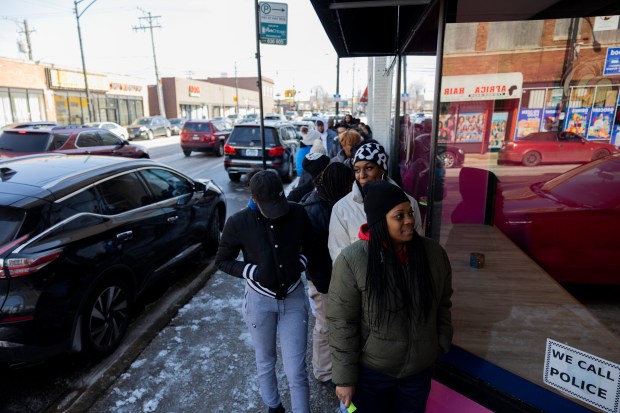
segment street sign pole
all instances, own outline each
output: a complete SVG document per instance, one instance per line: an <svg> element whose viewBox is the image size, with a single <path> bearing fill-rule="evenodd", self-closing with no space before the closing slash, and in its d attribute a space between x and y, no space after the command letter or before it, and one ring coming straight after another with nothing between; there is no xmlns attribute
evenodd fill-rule
<svg viewBox="0 0 620 413"><path fill-rule="evenodd" d="M257 51L256 54L258 73L258 79L257 83L259 94L259 111L260 109L259 118L259 129L261 140L262 158L262 162L263 170L266 170L266 164L265 149L266 151L264 132L264 119L263 104L262 81L261 65L260 48L260 26L259 22L260 6L258 0L255 0L255 7L256 29L256 47Z"/></svg>

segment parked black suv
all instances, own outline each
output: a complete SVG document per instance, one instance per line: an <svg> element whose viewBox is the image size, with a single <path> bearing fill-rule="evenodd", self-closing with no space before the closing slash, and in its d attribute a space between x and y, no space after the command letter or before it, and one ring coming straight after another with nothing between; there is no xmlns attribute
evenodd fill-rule
<svg viewBox="0 0 620 413"><path fill-rule="evenodd" d="M212 254L216 251L226 212L225 196L215 182L193 180L171 168L150 160L94 156L45 154L26 156L0 162L0 364L31 362L64 351L84 351L93 355L106 355L118 346L129 324L129 318L134 300L157 280L169 276L171 267L202 251Z"/></svg>
<svg viewBox="0 0 620 413"><path fill-rule="evenodd" d="M262 168L262 148L260 136L260 124L251 122L235 125L231 134L224 148L224 165L231 181L239 181L241 174L251 172ZM283 182L290 183L294 176L295 166L295 160L300 138L294 126L290 122L272 121L264 121L264 131L266 152L266 165L268 169L276 170L280 175Z"/></svg>
<svg viewBox="0 0 620 413"><path fill-rule="evenodd" d="M145 138L150 140L157 136L163 136L170 137L172 134L172 126L169 120L161 116L157 115L156 116L137 118L131 125L127 127L128 136L128 140L139 138Z"/></svg>

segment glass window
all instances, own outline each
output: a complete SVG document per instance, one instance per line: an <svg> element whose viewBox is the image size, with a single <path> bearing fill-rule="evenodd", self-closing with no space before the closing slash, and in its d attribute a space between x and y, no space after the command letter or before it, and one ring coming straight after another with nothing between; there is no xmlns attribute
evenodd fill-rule
<svg viewBox="0 0 620 413"><path fill-rule="evenodd" d="M618 87L606 86L597 86L596 93L594 99L594 107L610 107L615 106L618 99Z"/></svg>
<svg viewBox="0 0 620 413"><path fill-rule="evenodd" d="M18 90L12 89L10 92L14 110L14 120L18 122L21 121L30 121L30 112L28 108L28 103L27 92L24 90Z"/></svg>
<svg viewBox="0 0 620 413"><path fill-rule="evenodd" d="M60 124L69 124L70 122L69 108L68 101L66 93L62 93L56 92L54 96L54 103L55 105L57 122Z"/></svg>
<svg viewBox="0 0 620 413"><path fill-rule="evenodd" d="M80 213L84 213L101 214L102 210L100 202L95 188L89 188L78 193L70 197L59 203L54 203L51 211L50 218L52 225L65 220L70 217Z"/></svg>
<svg viewBox="0 0 620 413"><path fill-rule="evenodd" d="M129 173L103 182L98 185L108 213L112 215L118 214L150 204L150 198L137 175L134 173Z"/></svg>
<svg viewBox="0 0 620 413"><path fill-rule="evenodd" d="M76 142L76 146L81 147L79 148L102 146L101 139L96 131L87 131L79 134Z"/></svg>
<svg viewBox="0 0 620 413"><path fill-rule="evenodd" d="M465 24L453 25L447 25L445 33L444 54L451 54L467 52L472 52L475 50L477 27L478 29L478 23L463 23Z"/></svg>
<svg viewBox="0 0 620 413"><path fill-rule="evenodd" d="M241 127L237 126L233 131L230 136L228 144L233 145L255 145L260 146L261 139L260 136L260 131L258 127ZM275 146L277 131L273 128L264 128L265 142L265 146Z"/></svg>
<svg viewBox="0 0 620 413"><path fill-rule="evenodd" d="M5 125L13 122L13 119L8 90L4 89L0 89L0 125Z"/></svg>
<svg viewBox="0 0 620 413"><path fill-rule="evenodd" d="M533 20L535 21L515 22L493 22L489 23L487 51L495 51L521 49L526 49L534 47L539 47L541 44L544 24L544 20Z"/></svg>
<svg viewBox="0 0 620 413"><path fill-rule="evenodd" d="M43 152L47 150L49 141L50 141L49 133L44 133L30 132L26 134L10 131L4 131L0 136L0 147L4 150L10 152L24 153L33 152Z"/></svg>
<svg viewBox="0 0 620 413"><path fill-rule="evenodd" d="M25 215L25 211L21 209L11 208L2 206L0 209L0 247L5 244L13 240L24 220Z"/></svg>
<svg viewBox="0 0 620 413"><path fill-rule="evenodd" d="M570 30L573 19L568 18L566 19L559 19L555 20L553 40L568 40L570 36ZM576 21L578 25L577 33L580 33L581 19L577 18Z"/></svg>
<svg viewBox="0 0 620 413"><path fill-rule="evenodd" d="M126 99L118 99L119 111L119 123L123 125L127 125L130 124L130 119L129 114L128 103Z"/></svg>
<svg viewBox="0 0 620 413"><path fill-rule="evenodd" d="M161 169L148 169L140 172L145 179L154 196L155 202L157 202L193 192L193 185L184 178L167 170Z"/></svg>
<svg viewBox="0 0 620 413"><path fill-rule="evenodd" d="M46 119L45 112L44 96L42 91L36 91L28 90L28 99L29 103L30 115L32 121L41 121Z"/></svg>
<svg viewBox="0 0 620 413"><path fill-rule="evenodd" d="M211 132L211 127L209 123L207 122L186 122L184 126L185 130L188 132L200 132L207 133Z"/></svg>
<svg viewBox="0 0 620 413"><path fill-rule="evenodd" d="M571 97L569 103L570 108L574 107L579 108L590 108L593 102L594 92L594 87L577 87L572 89Z"/></svg>
<svg viewBox="0 0 620 413"><path fill-rule="evenodd" d="M106 146L117 146L122 144L122 140L111 132L107 131L99 131L98 134L100 139L101 145Z"/></svg>

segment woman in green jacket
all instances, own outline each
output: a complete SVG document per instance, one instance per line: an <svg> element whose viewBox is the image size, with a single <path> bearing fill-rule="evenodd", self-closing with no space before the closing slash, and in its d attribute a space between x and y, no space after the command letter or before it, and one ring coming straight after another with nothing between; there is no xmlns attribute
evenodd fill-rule
<svg viewBox="0 0 620 413"><path fill-rule="evenodd" d="M400 188L387 182L380 181L365 186L364 210L368 221L360 230L360 239L342 251L334 263L329 291L327 319L330 333L329 339L332 357L332 377L339 398L346 408L353 402L359 412L424 412L431 384L431 367L439 353L447 351L452 340L451 309L451 267L445 250L435 241L418 235L414 229L414 213L408 198Z"/></svg>

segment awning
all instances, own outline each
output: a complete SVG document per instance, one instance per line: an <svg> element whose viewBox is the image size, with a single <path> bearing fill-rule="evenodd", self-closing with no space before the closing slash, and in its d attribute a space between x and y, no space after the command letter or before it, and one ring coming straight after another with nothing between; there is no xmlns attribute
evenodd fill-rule
<svg viewBox="0 0 620 413"><path fill-rule="evenodd" d="M368 87L366 87L361 97L360 98L360 102L363 103L367 103L368 101Z"/></svg>
<svg viewBox="0 0 620 413"><path fill-rule="evenodd" d="M435 55L436 51L439 9L439 0L376 0L366 1L344 0L310 0L329 38L339 57L383 56L406 55ZM503 21L563 18L620 14L620 0L520 0L504 1L474 0L446 0L446 17L448 23L462 22Z"/></svg>

